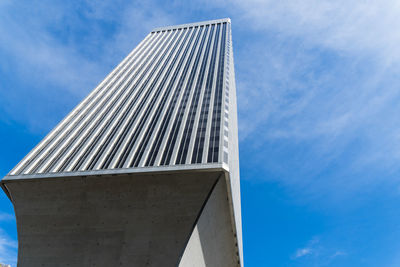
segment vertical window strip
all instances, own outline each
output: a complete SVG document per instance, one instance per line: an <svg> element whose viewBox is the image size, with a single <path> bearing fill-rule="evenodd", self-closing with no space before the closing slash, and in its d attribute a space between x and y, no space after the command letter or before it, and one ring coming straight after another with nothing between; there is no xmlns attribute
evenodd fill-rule
<svg viewBox="0 0 400 267"><path fill-rule="evenodd" d="M136 90L148 73L149 70L160 54L161 49L157 53L151 52L146 58L143 63L139 66L135 75L128 79L125 88L127 90L127 94L118 105L112 115L107 121L105 125L100 126L101 128L100 133L98 133L95 139L92 143L93 145L89 147L85 153L73 167L73 170L78 170L83 166L84 171L87 168L92 169L101 156L119 128L135 104L142 93L143 88ZM165 38L169 35L163 34L160 44L157 44L152 48L153 50L165 41L166 41L171 37Z"/></svg>
<svg viewBox="0 0 400 267"><path fill-rule="evenodd" d="M113 101L106 100L110 103L102 112L99 119L95 120L89 120L96 123L92 126L89 131L79 143L79 145L72 149L72 153L66 158L61 166L57 171L63 171L70 164L72 160L78 153L87 142L93 137L92 143L96 144L113 120L118 113L126 102L129 97L133 94L134 90L130 90L128 89L132 83L138 75L143 66L141 68L137 69L139 62L137 62L132 68L121 91L117 94L113 96ZM83 153L78 159L77 163L75 163L74 169L79 168L83 161L91 152L94 147L92 144L91 146L87 146ZM131 77L132 70L138 70L132 75ZM100 130L101 131L96 134L93 133Z"/></svg>
<svg viewBox="0 0 400 267"><path fill-rule="evenodd" d="M167 52L168 54L167 58L164 62L160 69L156 72L155 77L150 85L146 90L149 92L153 92L151 96L147 97L148 102L142 109L135 127L132 127L132 132L128 138L127 136L127 141L124 146L123 150L119 156L119 160L111 167L122 168L127 164L130 168L130 164L129 160L132 153L136 152L137 148L135 145L145 127L146 124L155 104L159 101L159 96L164 89L164 85L179 55L179 52L186 40L189 35L185 33L187 29L177 29L182 30L182 34L171 50ZM185 36L184 40L181 44L181 40L183 36ZM177 53L173 52L180 47ZM171 58L173 60L170 62Z"/></svg>
<svg viewBox="0 0 400 267"><path fill-rule="evenodd" d="M24 173L25 169L31 165L38 157L51 143L54 139L63 134L64 131L67 127L72 122L85 111L89 104L104 91L108 83L112 82L116 75L124 70L125 66L129 63L132 58L136 57L140 50L145 47L154 39L154 35L150 34L114 69L98 86L67 115L31 152L12 170L10 172L11 175L15 175L19 174Z"/></svg>
<svg viewBox="0 0 400 267"><path fill-rule="evenodd" d="M123 144L127 141L126 138L129 138L134 123L142 111L150 96L152 92L151 90L148 90L148 86L153 79L159 68L164 61L164 59L170 50L177 41L179 35L177 30L173 30L174 34L171 40L161 45L162 49L159 51L160 57L153 64L149 65L147 71L149 72L146 77L146 78L140 85L139 91L144 94L137 100L139 101L136 106L132 106L132 114L127 115L127 120L122 126L118 127L118 131L115 138L113 142L110 142L110 149L105 153L107 154L105 157L96 168L106 169L110 167L120 160L121 153L124 148Z"/></svg>
<svg viewBox="0 0 400 267"><path fill-rule="evenodd" d="M110 112L110 111L115 105L119 99L127 90L127 85L118 92L114 92L114 94L109 94L105 100L106 106L101 108L91 115L88 119L84 124L84 125L79 128L78 132L73 135L72 139L68 145L62 148L63 149L59 152L59 156L54 158L51 162L47 167L44 172L50 171L54 166L61 156L66 157L62 163L61 170L64 170L67 165L69 164L73 157L89 138L90 138L94 131L98 126ZM94 123L94 126L90 128L89 132L83 138L78 144L78 146L76 146L68 153L67 151L78 138L78 137L82 137L83 133L89 126L89 125ZM132 81L129 76L128 80ZM100 118L96 117L100 116Z"/></svg>
<svg viewBox="0 0 400 267"><path fill-rule="evenodd" d="M52 146L47 148L47 149L38 160L37 164L31 169L31 173L40 173L44 171L49 171L48 165L52 166L62 155L59 151L63 152L65 147L72 138L76 138L76 133L82 131L90 117L92 117L99 110L101 110L106 103L107 96L111 95L120 88L118 86L122 79L127 75L128 67L120 72L116 78L108 84L103 90L102 94L97 96L98 97L91 102L85 112L81 114L81 116L77 118L75 122L69 126L64 133L57 138Z"/></svg>
<svg viewBox="0 0 400 267"><path fill-rule="evenodd" d="M185 91L180 104L170 135L168 138L167 145L164 151L161 161L160 165L168 165L170 161L177 138L178 133L182 123L185 110L188 103L188 100L195 76L200 60L202 53L205 41L208 35L210 27L209 25L206 25L205 33L204 34L198 51L196 56L194 65L186 86Z"/></svg>
<svg viewBox="0 0 400 267"><path fill-rule="evenodd" d="M137 82L136 82L132 91L135 91L138 86L139 88L133 100L131 101L120 119L114 127L112 131L107 137L105 141L92 159L87 169L94 169L104 155L106 153L104 162L101 163L101 167L106 168L111 161L114 155L122 142L122 138L121 135L126 134L126 127L123 128L120 136L118 133L124 123L128 120L128 124L131 122L132 116L129 115L131 111L135 110L134 106L135 107L141 103L137 103L144 92L144 90L152 75L155 70L153 67L155 63L157 66L162 60L164 58L163 49L160 49L152 59L150 63L148 64ZM169 42L171 46L172 42L171 39L174 39L174 33L166 33L161 35L166 39L158 46L163 46ZM105 152L108 147L111 151ZM115 142L111 141L116 138Z"/></svg>
<svg viewBox="0 0 400 267"><path fill-rule="evenodd" d="M165 134L172 115L178 100L179 95L183 86L184 81L187 75L188 70L193 58L194 53L196 49L197 45L204 27L201 27L198 31L196 39L194 44L190 52L188 59L181 75L177 84L173 97L165 115L163 119L162 123L156 136L155 141L150 149L150 153L144 166L153 166L160 148L163 139Z"/></svg>
<svg viewBox="0 0 400 267"><path fill-rule="evenodd" d="M218 162L218 158L220 138L221 116L222 97L223 85L223 73L225 65L224 59L225 53L226 31L226 23L224 23L222 33L222 42L220 55L219 61L217 81L216 90L215 89L214 107L212 119L212 123L210 136L209 149L208 153L207 162Z"/></svg>
<svg viewBox="0 0 400 267"><path fill-rule="evenodd" d="M224 163L228 164L228 154L225 150L223 154L224 156L223 160L224 162Z"/></svg>
<svg viewBox="0 0 400 267"><path fill-rule="evenodd" d="M141 131L150 111L157 99L157 98L163 87L163 85L158 86L157 88L155 87L164 71L169 64L170 60L173 56L173 52L181 41L184 35L185 30L178 29L181 33L178 38L177 42L171 43L165 55L167 55L166 59L163 63L159 70L157 65L154 70L158 69L158 70L151 75L152 81L150 85L146 90L146 94L139 107L141 107L136 110L135 121L138 117L138 123L136 127L132 127L132 124L126 128L126 134L123 136L127 138L127 141L121 152L116 159L112 159L116 161L111 168L122 168L134 145ZM166 72L170 71L173 64L171 64ZM146 109L145 105L148 101L149 108ZM153 90L155 90L154 94L152 97ZM164 81L165 83L165 76Z"/></svg>
<svg viewBox="0 0 400 267"><path fill-rule="evenodd" d="M178 151L178 155L175 164L184 164L187 156L190 139L192 133L195 116L199 100L206 67L208 59L208 55L210 50L211 42L212 38L211 37L213 34L215 29L215 25L211 25L211 30L207 44L203 61L200 69L199 78L196 83L195 90L189 112L182 138L182 140Z"/></svg>
<svg viewBox="0 0 400 267"><path fill-rule="evenodd" d="M143 139L140 143L131 162L129 163L129 167L138 167L142 157L156 125L160 118L160 114L164 111L164 106L169 96L173 86L175 83L177 76L181 69L182 64L186 58L187 52L192 42L195 31L191 28L193 32L189 41L187 44L186 41L189 36L189 34L186 36L184 41L180 47L177 53L173 62L165 75L163 80L159 86L160 90L164 85L176 61L180 56L180 59L162 97L161 101L157 107L155 113L148 126ZM186 47L181 57L181 54L182 49L183 49L186 43L186 46ZM150 106L147 111L151 111L154 107ZM147 122L147 117L142 119Z"/></svg>
<svg viewBox="0 0 400 267"><path fill-rule="evenodd" d="M205 136L207 124L207 120L209 111L210 101L212 91L212 87L214 78L214 70L216 61L216 57L219 39L220 29L221 24L217 24L216 36L214 42L212 54L211 59L209 66L209 70L205 88L200 115L194 147L192 156L191 163L201 163Z"/></svg>
<svg viewBox="0 0 400 267"><path fill-rule="evenodd" d="M74 139L80 136L79 142L75 142L75 145L68 153L62 152L63 156L68 155L61 163L62 163L60 167L55 166L55 171L64 171L84 145L89 141L92 136L94 139L91 143L98 141L104 132L107 128L103 126L102 128L99 124L104 124L106 120L108 126L111 122L110 118L107 120L104 118L115 117L116 115L115 109L120 110L128 97L135 91L128 88L132 82L140 72L143 67L143 65L138 68L137 67L143 61L139 61L134 64L124 80L125 81L118 84L122 86L122 88L118 93L114 94L110 94L106 101L107 104L106 107L102 108L99 113L93 113L97 116L93 116L87 121L93 126L89 127L85 126L80 130L89 128L89 131L84 135L80 133L76 135ZM76 171L76 165L80 165L89 153L90 153L94 146L84 146L87 148L84 152L83 157L80 157L74 168ZM93 137L94 134L100 126L102 131ZM145 53L142 58L147 55L150 53ZM47 168L51 170L52 165ZM101 118L94 118L98 116ZM69 148L72 143L68 146Z"/></svg>

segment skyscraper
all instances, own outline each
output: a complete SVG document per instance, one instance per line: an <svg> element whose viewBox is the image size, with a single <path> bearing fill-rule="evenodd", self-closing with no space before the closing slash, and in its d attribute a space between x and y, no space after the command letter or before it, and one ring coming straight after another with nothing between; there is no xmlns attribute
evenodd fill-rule
<svg viewBox="0 0 400 267"><path fill-rule="evenodd" d="M12 202L16 213L19 244L18 266L190 266L242 266L242 242L236 99L230 19L222 19L155 29L67 116L2 180L2 187Z"/></svg>

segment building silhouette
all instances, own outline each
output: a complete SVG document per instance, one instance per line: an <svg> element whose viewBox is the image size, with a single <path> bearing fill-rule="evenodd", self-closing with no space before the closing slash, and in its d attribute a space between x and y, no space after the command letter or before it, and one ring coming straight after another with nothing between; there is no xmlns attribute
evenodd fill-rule
<svg viewBox="0 0 400 267"><path fill-rule="evenodd" d="M139 45L75 108L1 181L2 188L13 203L16 215L19 245L17 266L243 266L236 96L230 19L210 21L158 28L151 31Z"/></svg>

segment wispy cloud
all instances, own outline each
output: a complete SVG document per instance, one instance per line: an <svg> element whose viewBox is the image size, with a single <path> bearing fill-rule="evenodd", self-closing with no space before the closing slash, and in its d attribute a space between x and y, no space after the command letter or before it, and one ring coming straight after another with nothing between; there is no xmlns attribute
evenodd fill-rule
<svg viewBox="0 0 400 267"><path fill-rule="evenodd" d="M317 246L319 246L320 238L318 237L314 237L308 241L306 246L301 248L297 249L295 253L293 254L292 259L297 259L308 255L315 254L316 254L319 249Z"/></svg>
<svg viewBox="0 0 400 267"><path fill-rule="evenodd" d="M5 233L3 229L0 229L0 263L12 265L10 266L15 267L17 262L17 248L18 246L17 241L13 240L6 234Z"/></svg>
<svg viewBox="0 0 400 267"><path fill-rule="evenodd" d="M316 266L326 266L331 264L337 258L348 254L342 250L338 250L334 248L332 248L321 242L320 237L314 237L308 241L306 246L298 249L295 252L290 259L297 261L303 261L311 263L311 262L316 263Z"/></svg>
<svg viewBox="0 0 400 267"><path fill-rule="evenodd" d="M347 129L352 129L364 123L363 119L382 110L390 100L399 95L395 86L391 86L384 81L396 79L398 72L389 68L399 64L400 49L396 46L400 38L400 20L400 6L392 1L369 2L319 1L310 0L306 1L235 1L234 10L239 11L236 27L251 26L255 34L261 34L265 37L252 40L245 52L248 59L240 64L247 63L242 67L238 65L245 78L238 87L242 91L241 98L256 100L256 96L263 100L259 106L250 101L244 102L253 104L251 111L258 110L266 115L259 116L261 123L257 120L254 124L262 126L266 116L280 122L296 116L297 125L290 122L286 129L277 129L271 135L277 137L303 138L320 136L326 134L335 136ZM254 71L265 74L254 81ZM305 121L295 115L302 116L313 121ZM245 137L246 131L247 127L241 127ZM310 112L318 113L311 118ZM248 106L244 104L243 114ZM258 68L249 68L250 64Z"/></svg>
<svg viewBox="0 0 400 267"><path fill-rule="evenodd" d="M400 4L394 1L319 1L315 0L297 1L233 1L228 4L224 1L208 1L208 7L227 9L231 14L232 20L239 107L239 136L254 157L262 158L263 165L281 181L299 186L303 192L311 192L325 196L335 196L360 190L382 182L396 182L400 156L400 118L394 114L400 114L400 92L397 86L400 82L400 50L398 46L400 39ZM323 173L324 178L310 184L310 180L314 180ZM334 165L336 170L327 175L327 170Z"/></svg>
<svg viewBox="0 0 400 267"><path fill-rule="evenodd" d="M235 27L252 28L254 34L264 35L262 38L254 38L248 43L244 55L239 51L240 62L237 66L241 72L238 87L240 95L241 117L244 125L241 129L243 138L265 126L269 126L267 132L261 131L265 137L305 139L309 138L326 137L331 140L343 134L355 134L358 128L382 119L382 113L386 113L388 104L397 109L393 99L399 97L397 87L392 85L392 81L397 81L398 73L394 68L400 64L400 50L397 45L400 40L400 14L400 5L392 1L367 2L323 1L234 1L233 10L239 12ZM386 135L392 142L398 138L399 127L393 126L393 136ZM257 116L253 115L258 109ZM389 124L394 122L384 121Z"/></svg>
<svg viewBox="0 0 400 267"><path fill-rule="evenodd" d="M0 33L2 37L0 44L0 54L3 59L0 63L0 69L7 75L12 75L21 78L18 85L1 82L0 99L1 109L10 117L29 125L33 131L42 131L59 120L60 114L64 114L71 108L66 108L89 93L96 85L118 62L132 50L151 28L161 25L170 24L174 19L153 3L127 3L123 1L115 1L96 3L89 1L56 3L51 1L39 1L32 5L23 2L7 1L2 1L2 7L0 11ZM44 105L39 104L43 99L50 104ZM37 121L38 117L42 116L43 120ZM15 87L9 91L10 86Z"/></svg>
<svg viewBox="0 0 400 267"><path fill-rule="evenodd" d="M348 254L342 251L336 251L331 257L331 258L335 258L340 256L344 256Z"/></svg>
<svg viewBox="0 0 400 267"><path fill-rule="evenodd" d="M398 60L400 55L400 51L396 45L400 38L399 31L400 22L398 18L400 11L400 4L392 0L374 1L362 1L350 2L342 0L336 1L320 1L316 0L296 1L267 1L251 0L249 1L234 1L232 6L235 11L240 13L237 18L246 23L246 27L250 26L257 31L270 31L289 36L298 36L310 43L330 47L336 50L351 51L358 53L368 53L385 57L387 61Z"/></svg>
<svg viewBox="0 0 400 267"><path fill-rule="evenodd" d="M311 254L312 252L311 248L300 248L302 249L298 249L295 254L294 257L294 258L298 258Z"/></svg>

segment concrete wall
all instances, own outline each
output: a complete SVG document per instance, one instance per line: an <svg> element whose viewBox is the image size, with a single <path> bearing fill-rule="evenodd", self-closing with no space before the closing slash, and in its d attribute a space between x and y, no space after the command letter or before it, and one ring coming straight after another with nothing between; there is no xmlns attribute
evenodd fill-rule
<svg viewBox="0 0 400 267"><path fill-rule="evenodd" d="M204 209L192 234L184 253L181 261L178 267L231 267L240 265L239 260L238 250L234 236L227 193L227 185L224 177L219 180L206 204Z"/></svg>
<svg viewBox="0 0 400 267"><path fill-rule="evenodd" d="M221 176L221 172L201 172L195 173L144 175L97 176L44 179L35 179L24 181L10 181L5 184L10 193L16 214L19 245L18 260L18 267L57 266L177 266L193 229L197 217L217 178ZM199 221L198 229L201 243L207 243L210 249L203 250L207 260L214 256L206 256L215 249L214 253L219 253L221 244L213 245L212 236L216 235L220 240L218 228L225 234L226 207L219 207L221 200L212 200L218 198L226 198L223 192L211 196L203 215L210 213ZM218 220L218 224L210 227L207 223L214 223L210 216L223 210L223 222ZM233 265L208 265L206 266L234 266Z"/></svg>
<svg viewBox="0 0 400 267"><path fill-rule="evenodd" d="M230 36L231 40L230 41L230 71L231 75L229 75L230 93L229 92L230 97L229 128L229 174L231 185L231 194L235 220L238 245L241 262L241 266L244 267L243 256L242 229L241 202L240 178L239 161L238 129L237 108L237 102L236 89L234 61L232 36Z"/></svg>

